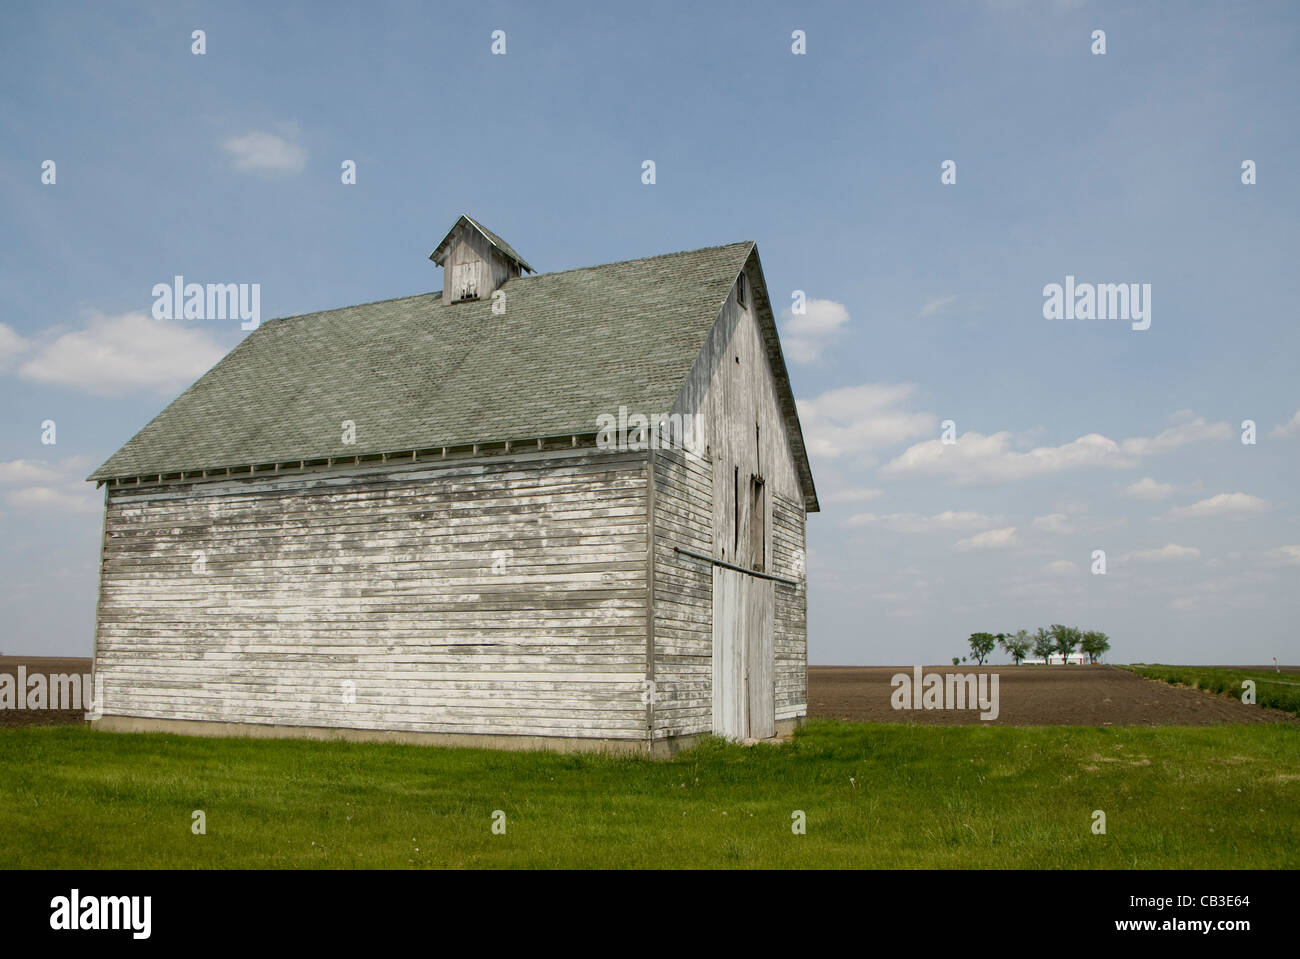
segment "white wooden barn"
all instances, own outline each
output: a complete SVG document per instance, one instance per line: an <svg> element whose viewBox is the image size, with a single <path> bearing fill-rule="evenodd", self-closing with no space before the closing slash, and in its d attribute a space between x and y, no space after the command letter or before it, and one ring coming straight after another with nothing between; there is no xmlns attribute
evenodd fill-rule
<svg viewBox="0 0 1300 959"><path fill-rule="evenodd" d="M443 269L443 291L265 322L89 477L107 488L94 669L105 685L102 728L226 735L339 736L455 744L669 753L703 734L762 739L789 731L807 715L805 515L819 506L756 247L750 242L538 275L503 239L462 215L430 257ZM687 430L652 429L667 420Z"/></svg>

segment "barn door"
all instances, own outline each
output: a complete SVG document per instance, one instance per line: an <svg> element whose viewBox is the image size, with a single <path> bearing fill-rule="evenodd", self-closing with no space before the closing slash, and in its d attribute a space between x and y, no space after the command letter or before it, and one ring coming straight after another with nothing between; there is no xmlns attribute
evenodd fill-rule
<svg viewBox="0 0 1300 959"><path fill-rule="evenodd" d="M748 703L746 673L747 646L743 640L746 631L743 619L746 607L743 598L745 574L715 564L713 571L713 725L715 734L731 739L745 739L748 735Z"/></svg>
<svg viewBox="0 0 1300 959"><path fill-rule="evenodd" d="M478 260L455 265L453 272L453 289L456 299L460 300L469 299L478 299Z"/></svg>
<svg viewBox="0 0 1300 959"><path fill-rule="evenodd" d="M730 739L767 738L775 736L774 661L773 630L774 584L769 580L716 565L713 572L713 721L715 733Z"/></svg>
<svg viewBox="0 0 1300 959"><path fill-rule="evenodd" d="M744 575L747 607L745 637L747 645L746 657L749 736L755 738L769 738L775 736L774 657L773 631L774 609L774 583L770 580Z"/></svg>
<svg viewBox="0 0 1300 959"><path fill-rule="evenodd" d="M723 391L724 421L737 427L754 419L752 447L738 429L729 441L730 450L714 461L714 511L715 561L713 575L713 732L730 739L767 738L775 736L774 582L767 576L770 512L762 464L761 430L744 389Z"/></svg>

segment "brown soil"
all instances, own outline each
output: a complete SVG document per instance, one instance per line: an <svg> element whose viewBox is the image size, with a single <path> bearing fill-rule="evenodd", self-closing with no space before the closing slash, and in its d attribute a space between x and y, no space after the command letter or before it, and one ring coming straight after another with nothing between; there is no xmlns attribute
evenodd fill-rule
<svg viewBox="0 0 1300 959"><path fill-rule="evenodd" d="M77 674L84 675L91 672L91 658L0 656L0 674L8 674L15 677L15 685L19 666L25 666L29 675L36 673L49 674ZM0 728L18 726L79 724L85 722L85 710L54 710L48 709L34 710L0 709Z"/></svg>
<svg viewBox="0 0 1300 959"><path fill-rule="evenodd" d="M901 672L913 676L913 667L809 667L808 716L859 721L917 723L949 725L986 723L990 725L1211 725L1227 723L1292 723L1298 720L1286 712L1240 702L1230 697L1147 679L1114 666L1043 666L957 667L949 666L925 666L924 675L958 673L996 673L999 678L999 714L996 720L980 720L978 710L936 709L893 709L891 677Z"/></svg>
<svg viewBox="0 0 1300 959"><path fill-rule="evenodd" d="M896 710L891 707L892 677L900 672L912 676L912 666L869 667L809 666L809 717L882 722L905 722L953 725L985 722L991 725L1209 725L1225 723L1297 722L1289 713L1258 706L1247 706L1230 697L1149 680L1112 666L1045 666L955 667L925 666L924 674L985 672L999 675L999 714L996 720L981 721L978 710ZM89 673L92 660L85 658L0 656L0 672L16 676L18 665L26 665L28 673ZM24 710L0 709L0 728L21 725L56 725L84 723L83 710Z"/></svg>

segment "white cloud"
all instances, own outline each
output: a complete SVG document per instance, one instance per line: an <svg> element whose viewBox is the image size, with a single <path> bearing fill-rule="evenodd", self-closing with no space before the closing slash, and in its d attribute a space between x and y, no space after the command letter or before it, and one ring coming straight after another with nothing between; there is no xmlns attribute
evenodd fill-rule
<svg viewBox="0 0 1300 959"><path fill-rule="evenodd" d="M1227 515L1241 515L1265 511L1270 507L1266 500L1249 494L1239 493L1222 493L1187 506L1169 510L1168 517L1193 518Z"/></svg>
<svg viewBox="0 0 1300 959"><path fill-rule="evenodd" d="M1300 565L1300 545L1283 545L1267 551L1265 557L1268 562L1279 565Z"/></svg>
<svg viewBox="0 0 1300 959"><path fill-rule="evenodd" d="M1017 544L1016 527L1008 527L982 532L958 541L955 548L962 550L997 548L1009 547Z"/></svg>
<svg viewBox="0 0 1300 959"><path fill-rule="evenodd" d="M972 431L961 435L955 443L945 444L939 439L928 440L914 445L881 468L882 473L896 475L918 474L949 475L958 483L1007 481L1057 473L1068 469L1097 467L1124 468L1133 463L1121 454L1115 442L1099 434L1088 434L1060 446L1043 446L1024 452L1015 452L1011 447L1012 435L1005 431L987 436Z"/></svg>
<svg viewBox="0 0 1300 959"><path fill-rule="evenodd" d="M253 131L246 134L228 137L222 143L222 148L233 159L235 170L279 174L299 173L306 167L307 151L297 143L298 131L296 124L281 125L285 136L265 131Z"/></svg>
<svg viewBox="0 0 1300 959"><path fill-rule="evenodd" d="M1191 443L1209 440L1224 439L1233 435L1233 431L1227 422L1212 423L1187 411L1182 411L1171 418L1180 421L1151 438L1137 437L1124 440L1121 445L1124 452L1134 455L1144 455L1167 452Z"/></svg>
<svg viewBox="0 0 1300 959"><path fill-rule="evenodd" d="M92 314L85 329L67 333L42 346L19 367L19 376L32 380L80 390L99 395L119 395L143 389L169 394L192 383L227 352L206 333L168 321L155 320L143 312L131 312L115 316Z"/></svg>
<svg viewBox="0 0 1300 959"><path fill-rule="evenodd" d="M1078 572L1078 566L1073 562L1066 560L1057 560L1048 564L1045 568L1047 572L1056 575L1070 575Z"/></svg>
<svg viewBox="0 0 1300 959"><path fill-rule="evenodd" d="M1143 500L1157 500L1165 498L1177 491L1177 487L1171 484L1161 483L1150 477L1145 477L1124 488L1121 492L1126 497Z"/></svg>
<svg viewBox="0 0 1300 959"><path fill-rule="evenodd" d="M0 463L0 484L12 484L12 488L5 493L3 498L5 503L26 513L37 511L56 513L93 513L102 508L102 494L96 492L95 487L85 482L84 475L91 462L90 456L78 455L65 458L56 463L18 459Z"/></svg>
<svg viewBox="0 0 1300 959"><path fill-rule="evenodd" d="M20 488L7 494L4 500L11 506L27 509L47 510L60 513L72 512L85 513L97 512L102 506L101 494L96 494L91 484L86 484L86 491L66 492L57 488L45 486L32 486Z"/></svg>
<svg viewBox="0 0 1300 959"><path fill-rule="evenodd" d="M1300 435L1300 410L1298 410L1287 422L1278 426L1271 431L1269 435L1275 437L1287 437Z"/></svg>
<svg viewBox="0 0 1300 959"><path fill-rule="evenodd" d="M858 502L876 499L884 495L882 490L874 488L866 488L857 487L842 489L834 492L825 498L827 502Z"/></svg>
<svg viewBox="0 0 1300 959"><path fill-rule="evenodd" d="M941 312L956 301L957 297L954 294L949 296L932 298L925 301L920 310L918 316L922 318L928 317Z"/></svg>
<svg viewBox="0 0 1300 959"><path fill-rule="evenodd" d="M947 475L958 483L1003 482L1053 474L1074 469L1101 468L1132 468L1141 456L1166 452L1196 441L1224 438L1233 434L1227 423L1210 423L1188 411L1183 411L1171 417L1176 424L1153 437L1136 437L1117 442L1099 433L1090 433L1058 446L1041 446L1025 451L1015 450L1013 433L1005 431L987 435L972 431L962 434L955 443L945 444L938 439L917 443L883 466L881 473L899 475ZM1138 481L1138 492L1148 492L1145 481Z"/></svg>
<svg viewBox="0 0 1300 959"><path fill-rule="evenodd" d="M1045 532L1052 533L1066 534L1074 532L1076 528L1069 522L1065 513L1053 513L1034 518L1032 522L1035 528Z"/></svg>
<svg viewBox="0 0 1300 959"><path fill-rule="evenodd" d="M30 343L21 336L14 330L6 324L0 323L0 369L5 368L13 358L29 348Z"/></svg>
<svg viewBox="0 0 1300 959"><path fill-rule="evenodd" d="M935 430L936 419L932 414L908 412L897 408L899 403L913 393L914 387L909 384L864 384L831 390L814 398L798 401L798 411L808 449L813 456L834 458L898 444Z"/></svg>
<svg viewBox="0 0 1300 959"><path fill-rule="evenodd" d="M972 511L946 511L929 516L912 513L899 513L879 515L872 513L856 514L849 519L847 525L854 526L878 525L893 531L909 533L930 532L944 530L976 530L992 525L996 520L983 514Z"/></svg>
<svg viewBox="0 0 1300 959"><path fill-rule="evenodd" d="M1199 548L1183 546L1171 543L1163 547L1142 550L1131 552L1120 558L1124 560L1130 560L1140 562L1160 562L1174 560L1199 558L1201 554Z"/></svg>
<svg viewBox="0 0 1300 959"><path fill-rule="evenodd" d="M44 464L20 459L6 462L0 462L0 483L33 483L48 482L58 480L61 475L57 470Z"/></svg>
<svg viewBox="0 0 1300 959"><path fill-rule="evenodd" d="M850 321L849 313L844 305L828 299L808 299L805 304L805 313L796 315L789 306L784 310L781 334L783 351L794 363L809 364L818 361L824 351Z"/></svg>

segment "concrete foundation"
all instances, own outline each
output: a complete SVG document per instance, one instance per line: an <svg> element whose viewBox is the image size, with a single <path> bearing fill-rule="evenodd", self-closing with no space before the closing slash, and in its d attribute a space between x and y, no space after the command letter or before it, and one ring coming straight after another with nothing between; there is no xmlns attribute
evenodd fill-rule
<svg viewBox="0 0 1300 959"><path fill-rule="evenodd" d="M439 733L240 723L117 716L105 716L91 722L92 727L101 731L135 733L144 732L227 738L287 738L360 742L380 742L427 746L494 749L527 751L542 750L560 753L591 753L667 759L707 738L709 734L697 734L647 742L643 739L616 740L592 738ZM804 717L776 722L776 736L770 742L787 740L804 722Z"/></svg>

